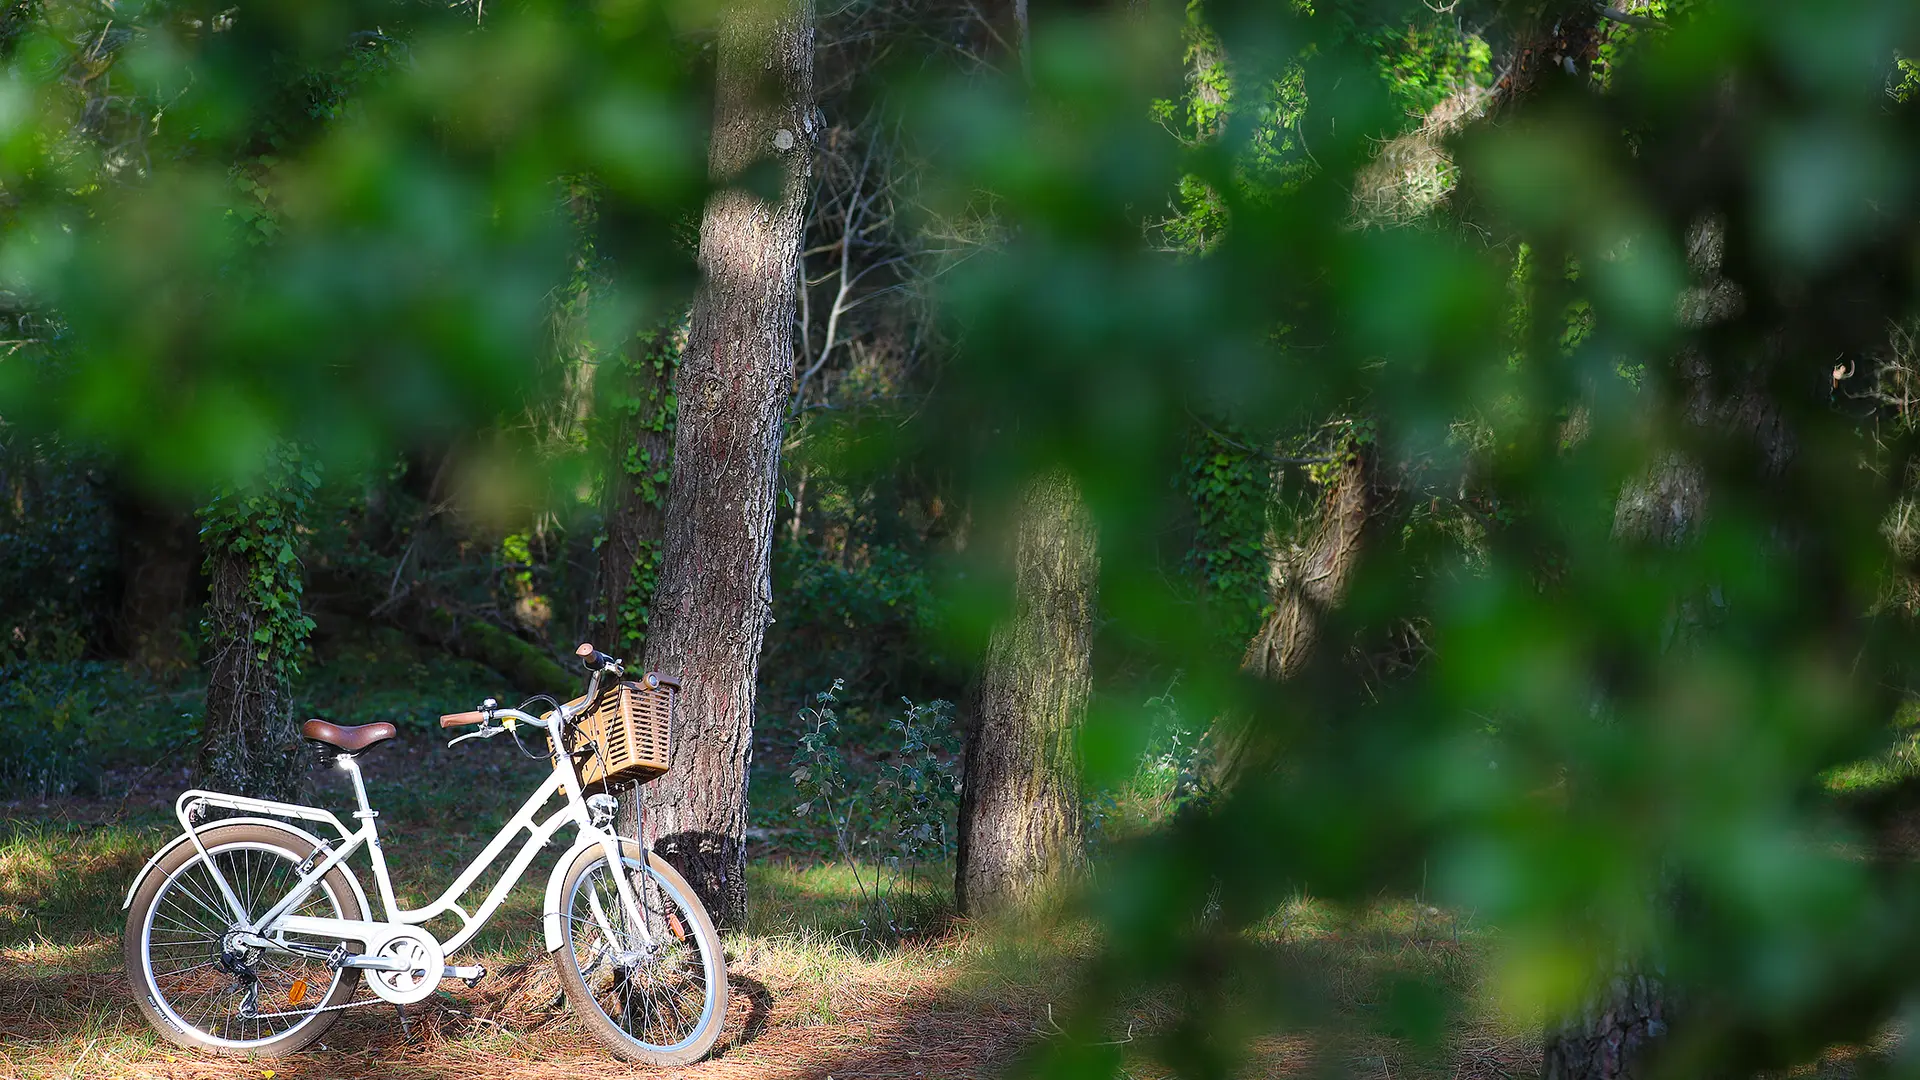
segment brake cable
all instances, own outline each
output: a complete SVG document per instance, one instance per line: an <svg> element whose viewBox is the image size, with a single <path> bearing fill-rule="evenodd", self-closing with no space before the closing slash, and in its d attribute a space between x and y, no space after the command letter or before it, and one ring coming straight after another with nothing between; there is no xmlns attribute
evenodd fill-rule
<svg viewBox="0 0 1920 1080"><path fill-rule="evenodd" d="M549 694L536 694L523 702L518 711L529 713L536 716L541 715L529 707L537 702L544 701L551 704L549 725L560 722L561 704ZM519 724L507 725L507 729L514 739L523 756L532 760L545 760L549 755L530 751L525 745L518 730Z"/></svg>

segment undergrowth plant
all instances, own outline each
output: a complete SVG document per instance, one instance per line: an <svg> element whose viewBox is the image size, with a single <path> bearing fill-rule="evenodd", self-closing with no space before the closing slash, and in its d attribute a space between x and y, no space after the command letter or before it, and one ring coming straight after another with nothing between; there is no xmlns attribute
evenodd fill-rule
<svg viewBox="0 0 1920 1080"><path fill-rule="evenodd" d="M1088 848L1097 851L1120 838L1144 832L1169 820L1191 804L1202 802L1211 795L1212 746L1205 731L1183 714L1175 695L1178 680L1143 704L1150 721L1148 737L1134 772L1117 786L1090 791L1086 798L1086 827Z"/></svg>
<svg viewBox="0 0 1920 1080"><path fill-rule="evenodd" d="M923 928L913 923L940 905L933 893L921 891L925 871L952 858L960 790L956 768L957 748L950 702L918 704L903 698L904 714L889 720L886 729L894 738L888 759L871 778L861 778L849 769L837 707L844 682L836 679L831 687L815 696L815 704L801 710L802 733L795 754L791 778L803 800L795 808L800 815L821 814L862 898L860 928L868 939L896 940Z"/></svg>

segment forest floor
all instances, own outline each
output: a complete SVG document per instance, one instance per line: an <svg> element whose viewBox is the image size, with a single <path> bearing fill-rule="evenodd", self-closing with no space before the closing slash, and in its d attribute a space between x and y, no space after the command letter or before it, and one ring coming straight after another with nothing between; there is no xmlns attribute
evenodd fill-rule
<svg viewBox="0 0 1920 1080"><path fill-rule="evenodd" d="M105 797L0 802L0 1078L141 1077L312 1080L343 1078L583 1078L652 1074L707 1078L965 1078L998 1075L1053 1035L1075 996L1077 964L1099 948L1092 929L1071 920L1021 928L973 925L927 903L920 932L901 942L870 944L861 937L859 891L848 868L777 850L751 865L751 925L726 939L734 996L718 1054L685 1070L641 1070L612 1061L561 1008L537 934L540 894L553 853L534 865L469 953L493 973L472 990L455 981L409 1012L411 1040L386 1005L348 1011L319 1047L274 1061L199 1056L157 1040L133 1005L121 968L122 897L145 857L174 831L169 802L186 781L183 768L110 775ZM1308 965L1323 973L1329 1007L1359 1034L1335 1047L1280 1035L1257 1038L1238 1072L1251 1078L1339 1071L1366 1077L1490 1079L1537 1075L1539 1018L1502 1017L1482 991L1490 943L1486 932L1422 903L1385 899L1363 911L1344 911L1300 897L1277 914L1262 936L1279 963ZM430 735L411 731L365 760L402 903L417 905L438 891L538 782L543 763L519 758L504 741L448 749ZM1422 1043L1378 1024L1382 1003L1396 983L1412 977L1450 988L1446 1029ZM1166 1000L1142 998L1111 1034L1130 1077L1161 1077L1148 1049L1173 1014ZM337 774L315 771L315 791L326 806L344 802ZM1810 1075L1849 1077L1853 1055L1841 1053Z"/></svg>

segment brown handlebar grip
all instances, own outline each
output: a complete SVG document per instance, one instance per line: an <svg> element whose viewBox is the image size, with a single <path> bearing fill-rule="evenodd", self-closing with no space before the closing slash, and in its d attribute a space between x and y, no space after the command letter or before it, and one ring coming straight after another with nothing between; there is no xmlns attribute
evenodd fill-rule
<svg viewBox="0 0 1920 1080"><path fill-rule="evenodd" d="M458 713L441 715L440 726L444 729L483 723L486 719L486 715L479 711L469 711Z"/></svg>

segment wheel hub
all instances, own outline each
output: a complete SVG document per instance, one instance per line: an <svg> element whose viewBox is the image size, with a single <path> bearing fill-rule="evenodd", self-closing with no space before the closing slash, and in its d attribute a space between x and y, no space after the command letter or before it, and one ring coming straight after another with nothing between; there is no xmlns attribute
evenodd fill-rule
<svg viewBox="0 0 1920 1080"><path fill-rule="evenodd" d="M242 928L228 930L221 938L217 962L221 969L235 976L239 982L250 984L257 981L257 976L253 969L261 950L247 941L253 936Z"/></svg>

